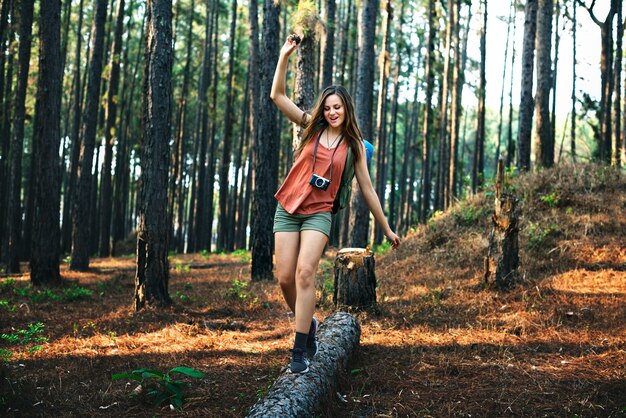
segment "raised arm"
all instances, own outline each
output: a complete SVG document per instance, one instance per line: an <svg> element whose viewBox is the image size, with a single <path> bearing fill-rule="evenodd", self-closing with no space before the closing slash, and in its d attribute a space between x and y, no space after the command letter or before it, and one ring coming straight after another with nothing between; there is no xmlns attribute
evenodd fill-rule
<svg viewBox="0 0 626 418"><path fill-rule="evenodd" d="M362 156L356 164L355 169L355 174L365 201L370 211L373 215L376 221L383 230L384 233L391 243L394 250L400 245L400 239L391 229L385 216L381 206L380 201L373 187L367 166L365 155L366 151L363 145Z"/></svg>
<svg viewBox="0 0 626 418"><path fill-rule="evenodd" d="M273 80L270 96L281 112L294 123L301 124L308 121L310 116L300 109L295 104L286 94L286 75L288 62L288 58L297 47L298 43L293 35L290 35L281 49Z"/></svg>

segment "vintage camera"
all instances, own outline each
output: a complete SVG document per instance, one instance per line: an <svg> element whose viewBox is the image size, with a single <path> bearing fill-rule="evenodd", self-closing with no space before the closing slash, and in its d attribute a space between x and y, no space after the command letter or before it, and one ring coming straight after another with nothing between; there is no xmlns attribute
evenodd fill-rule
<svg viewBox="0 0 626 418"><path fill-rule="evenodd" d="M312 176L309 182L312 186L322 190L326 191L330 183L330 180L316 174L312 174Z"/></svg>

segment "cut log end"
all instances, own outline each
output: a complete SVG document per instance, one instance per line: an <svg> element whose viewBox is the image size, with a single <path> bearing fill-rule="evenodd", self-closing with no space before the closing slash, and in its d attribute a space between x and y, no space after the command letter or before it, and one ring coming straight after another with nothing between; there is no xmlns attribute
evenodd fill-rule
<svg viewBox="0 0 626 418"><path fill-rule="evenodd" d="M330 316L321 324L317 334L318 338L319 350L318 354L311 360L308 373L302 374L292 374L288 367L284 368L266 396L260 399L252 408L247 417L291 417L314 416L331 396L337 384L340 373L346 369L350 359L358 348L360 337L360 323L351 315L344 312L336 312Z"/></svg>

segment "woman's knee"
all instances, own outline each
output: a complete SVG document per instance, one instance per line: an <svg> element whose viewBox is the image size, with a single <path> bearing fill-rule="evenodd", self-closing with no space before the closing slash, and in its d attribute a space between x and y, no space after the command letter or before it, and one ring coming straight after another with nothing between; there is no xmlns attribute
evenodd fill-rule
<svg viewBox="0 0 626 418"><path fill-rule="evenodd" d="M306 288L314 286L316 268L312 266L308 265L302 265L298 267L296 274L296 280L298 285L302 288Z"/></svg>

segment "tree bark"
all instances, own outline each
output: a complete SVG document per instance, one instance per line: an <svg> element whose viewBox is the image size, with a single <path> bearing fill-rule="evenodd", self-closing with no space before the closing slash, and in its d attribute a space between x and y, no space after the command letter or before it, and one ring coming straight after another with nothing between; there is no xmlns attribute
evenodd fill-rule
<svg viewBox="0 0 626 418"><path fill-rule="evenodd" d="M60 46L61 1L45 1L40 4L40 24L39 75L36 106L37 118L33 141L38 143L35 178L38 185L35 189L33 227L30 261L31 283L35 285L58 283L61 279L59 268L60 242L59 212L60 208L60 165L59 156L60 134L61 90L62 83Z"/></svg>
<svg viewBox="0 0 626 418"><path fill-rule="evenodd" d="M622 59L623 50L622 48L624 32L624 22L622 18L622 12L623 0L615 0L616 4L617 25L615 63L614 75L615 91L614 109L615 121L615 126L611 149L611 165L616 166L621 166L622 129L620 116L622 111L621 105L622 85Z"/></svg>
<svg viewBox="0 0 626 418"><path fill-rule="evenodd" d="M300 44L296 51L296 65L294 93L294 102L298 108L308 111L312 109L314 100L315 80L315 49L316 45L315 32L315 27L304 26L298 29L303 33L302 39ZM292 149L297 149L301 140L303 128L297 124L292 124L293 130ZM304 24L310 23L309 18L302 19ZM291 161L286 161L285 167L291 167ZM307 11L298 11L302 13Z"/></svg>
<svg viewBox="0 0 626 418"><path fill-rule="evenodd" d="M72 245L70 270L85 270L89 269L90 241L92 230L90 224L90 216L94 215L90 210L92 179L92 167L96 136L98 111L100 96L100 88L103 58L104 40L104 29L106 18L107 0L98 0L95 6L92 34L92 43L84 118L81 134L81 143L78 172L78 189L73 201L73 218Z"/></svg>
<svg viewBox="0 0 626 418"><path fill-rule="evenodd" d="M339 251L335 260L334 275L335 280L333 301L337 309L376 310L376 289L375 260L374 255L369 249L355 248L346 248Z"/></svg>
<svg viewBox="0 0 626 418"><path fill-rule="evenodd" d="M573 47L572 72L571 111L570 138L570 149L572 161L576 163L576 124L577 120L576 111L576 85L577 73L576 69L577 49L577 3L573 1L572 6L573 10L572 15L572 41Z"/></svg>
<svg viewBox="0 0 626 418"><path fill-rule="evenodd" d="M230 191L229 186L229 177L231 161L232 135L232 114L234 67L236 34L237 0L232 0L232 9L230 33L229 62L226 91L225 120L220 177L219 206L219 213L217 251L227 250L232 252L232 243L226 241L229 235L228 230L234 227L234 218L233 214L228 212L228 199Z"/></svg>
<svg viewBox="0 0 626 418"><path fill-rule="evenodd" d="M486 48L487 16L487 0L483 0L483 26L481 29L480 47L481 53L480 76L478 90L478 106L476 118L476 129L474 155L474 161L472 169L472 192L476 193L484 181L484 157L485 135L485 123L486 111L485 107L486 85Z"/></svg>
<svg viewBox="0 0 626 418"><path fill-rule="evenodd" d="M251 248L252 256L251 275L253 281L273 280L272 266L273 242L272 224L271 220L276 209L276 202L273 196L277 188L278 178L278 168L279 130L277 123L276 107L268 102L269 94L271 90L272 79L279 53L279 25L280 5L271 0L265 0L264 20L263 53L262 75L260 85L260 97L265 102L259 103L258 128L254 140L254 176L253 197L251 215Z"/></svg>
<svg viewBox="0 0 626 418"><path fill-rule="evenodd" d="M76 192L76 184L80 152L80 127L82 104L81 62L82 42L82 36L80 36L82 31L83 13L83 0L79 0L78 17L75 55L74 66L74 77L73 81L74 89L72 93L73 97L71 142L70 165L70 169L68 175L68 183L64 198L63 213L62 236L62 250L65 252L71 250L72 232L72 213L73 197Z"/></svg>
<svg viewBox="0 0 626 418"><path fill-rule="evenodd" d="M376 114L377 133L375 142L377 146L376 153L375 189L379 198L383 212L385 207L385 197L388 151L388 126L387 122L388 108L388 93L389 89L390 61L389 43L393 18L393 9L390 1L386 0L383 4L385 8L385 13L383 17L383 37L381 50L379 60L379 76L378 85L379 87ZM384 237L383 232L379 225L375 224L373 228L373 240L374 244L380 244Z"/></svg>
<svg viewBox="0 0 626 418"><path fill-rule="evenodd" d="M172 28L172 0L151 0L146 4L147 25L144 90L143 138L142 151L142 175L140 224L137 239L137 266L135 282L134 308L139 311L146 305L166 306L172 303L168 293L169 274L168 247L167 176L171 115Z"/></svg>
<svg viewBox="0 0 626 418"><path fill-rule="evenodd" d="M432 98L434 87L434 76L435 72L433 68L434 62L434 49L436 33L435 28L434 9L435 7L434 0L429 0L428 5L428 35L425 68L426 89L425 94L423 130L422 164L421 179L421 205L419 215L420 221L425 222L430 214L431 209L430 205L431 199L431 176L430 165L431 163L432 131L434 116L432 106Z"/></svg>
<svg viewBox="0 0 626 418"><path fill-rule="evenodd" d="M336 0L325 0L325 29L324 43L322 48L323 52L322 57L322 65L321 63L322 73L321 84L319 89L320 91L324 88L332 84L333 76L333 66L334 62L333 58L335 46L335 24L336 4Z"/></svg>
<svg viewBox="0 0 626 418"><path fill-rule="evenodd" d="M531 141L532 123L534 102L532 90L533 90L534 61L536 29L537 23L537 0L526 0L525 9L525 16L522 58L522 78L521 82L518 130L518 149L517 168L521 171L530 171Z"/></svg>
<svg viewBox="0 0 626 418"><path fill-rule="evenodd" d="M315 416L325 402L332 398L340 376L345 370L351 358L358 349L361 331L359 322L350 314L343 312L336 312L328 317L320 326L317 335L319 347L319 351L309 366L310 370L305 374L291 374L287 367L282 370L281 374L271 387L267 395L261 399L252 407L247 416L251 418L270 417L308 417Z"/></svg>
<svg viewBox="0 0 626 418"><path fill-rule="evenodd" d="M376 20L378 2L374 0L364 0L362 6L359 10L359 58L356 91L356 115L359 126L366 139L372 139L372 113L373 105L372 94L374 83L374 52ZM350 236L349 240L352 246L363 246L367 243L368 237L369 213L355 177L353 181L353 190L350 208Z"/></svg>
<svg viewBox="0 0 626 418"><path fill-rule="evenodd" d="M122 49L122 41L124 10L124 0L118 0L117 6L114 39L111 49L109 65L110 69L110 73L107 96L106 115L104 138L105 142L101 184L100 230L99 253L101 257L108 257L111 253L111 242L112 192L112 183L111 170L113 154L113 144L115 137L119 138L119 134L115 135L116 130L115 126L117 118L118 91L120 76L120 56Z"/></svg>
<svg viewBox="0 0 626 418"><path fill-rule="evenodd" d="M8 245L8 261L7 265L9 273L20 273L22 211L21 206L22 156L23 150L25 114L25 105L31 52L34 0L23 0L21 5L20 18L18 61L18 72L14 110L14 122L10 156L9 194L7 215L9 240Z"/></svg>
<svg viewBox="0 0 626 418"><path fill-rule="evenodd" d="M492 230L489 237L488 258L485 263L486 270L484 275L487 281L490 275L489 271L491 265L495 266L495 282L499 289L506 289L514 285L518 278L517 271L519 264L519 253L518 232L519 218L518 201L515 196L503 192L504 182L504 161L500 159L498 165L496 184L495 210L494 210Z"/></svg>
<svg viewBox="0 0 626 418"><path fill-rule="evenodd" d="M551 135L552 131L550 117L550 92L552 85L552 56L551 58L553 4L553 0L538 0L537 28L537 78L536 101L536 137L538 142L535 147L536 155L535 160L537 164L547 168L552 167L554 163L554 143Z"/></svg>

